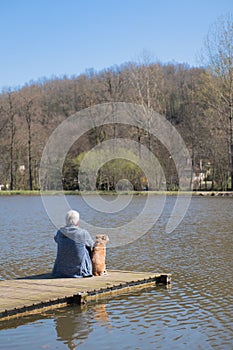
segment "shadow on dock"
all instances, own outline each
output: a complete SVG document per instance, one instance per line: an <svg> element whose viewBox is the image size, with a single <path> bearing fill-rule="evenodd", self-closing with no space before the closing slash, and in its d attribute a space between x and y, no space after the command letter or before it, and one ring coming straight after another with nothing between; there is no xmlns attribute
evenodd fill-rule
<svg viewBox="0 0 233 350"><path fill-rule="evenodd" d="M55 277L53 277L51 272L49 273L45 273L41 274L33 275L22 277L16 278L16 280L35 280L39 279L37 280L44 279L55 279Z"/></svg>

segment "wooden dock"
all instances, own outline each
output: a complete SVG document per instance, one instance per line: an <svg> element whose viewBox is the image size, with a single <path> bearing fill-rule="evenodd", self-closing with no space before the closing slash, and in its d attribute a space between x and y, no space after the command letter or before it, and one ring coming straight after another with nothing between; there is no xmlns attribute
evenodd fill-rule
<svg viewBox="0 0 233 350"><path fill-rule="evenodd" d="M84 304L90 301L97 300L101 298L108 298L114 295L152 286L159 284L171 284L171 274L156 274L148 272L134 272L130 271L110 270L107 275L88 278L52 278L50 274L46 274L26 277L25 278L0 281L0 321L12 318L16 318L31 314L39 313L45 310L62 307L72 304Z"/></svg>

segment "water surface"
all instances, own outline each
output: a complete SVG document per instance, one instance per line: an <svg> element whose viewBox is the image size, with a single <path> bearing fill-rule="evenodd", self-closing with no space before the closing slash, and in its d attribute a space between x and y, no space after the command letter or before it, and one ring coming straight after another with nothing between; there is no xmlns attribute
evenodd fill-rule
<svg viewBox="0 0 233 350"><path fill-rule="evenodd" d="M175 197L167 197L165 207L159 219L149 232L130 244L107 249L107 268L112 269L122 269L173 273L171 288L160 287L150 288L136 293L126 294L89 306L67 308L0 324L0 349L165 349L232 349L233 330L232 261L233 251L232 238L233 198L193 197L188 211L181 224L171 234L165 233L165 227L175 201ZM1 219L1 228L0 275L5 278L14 278L46 272L52 268L56 253L56 246L53 239L56 229L49 219L39 197L0 197ZM69 196L70 205L79 210L83 217L99 224L110 225L107 215L95 212L85 205L80 196ZM131 206L119 214L122 220L130 220L140 211L145 199L137 196ZM118 219L117 215L111 215L111 222L115 225ZM161 198L155 196L155 201L159 202Z"/></svg>

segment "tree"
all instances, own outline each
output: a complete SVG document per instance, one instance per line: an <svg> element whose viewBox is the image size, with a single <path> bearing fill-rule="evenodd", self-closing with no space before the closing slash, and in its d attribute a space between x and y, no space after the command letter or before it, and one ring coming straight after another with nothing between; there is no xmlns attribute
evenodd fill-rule
<svg viewBox="0 0 233 350"><path fill-rule="evenodd" d="M151 127L152 129L154 111L160 113L164 114L164 103L163 86L164 80L162 66L158 63L151 63L151 58L147 52L143 52L142 56L142 60L138 63L132 63L127 66L127 71L128 75L127 77L128 81L127 81L129 93L129 102L133 102L142 106L143 116L139 122L141 126L137 128L138 151L139 157L141 153L141 143L143 142L144 136L146 133L148 151L153 151L152 148Z"/></svg>
<svg viewBox="0 0 233 350"><path fill-rule="evenodd" d="M16 92L13 92L9 90L3 94L5 95L4 104L1 105L1 114L6 116L5 117L5 122L3 125L3 129L4 127L9 130L10 136L10 142L9 151L10 155L9 159L9 167L10 175L9 173L10 181L10 190L13 190L15 185L14 166L14 155L15 141L16 127L15 118L18 112L16 106L17 105L15 101L16 97Z"/></svg>
<svg viewBox="0 0 233 350"><path fill-rule="evenodd" d="M37 185L37 165L39 161L39 155L41 146L39 140L42 139L42 132L39 132L40 128L39 128L40 106L40 92L37 86L33 85L34 86L27 87L23 89L19 92L20 102L20 114L24 119L26 123L26 128L25 130L26 134L25 140L27 143L27 154L24 155L24 158L27 159L28 167L28 174L29 190L33 190ZM22 129L20 133L22 139ZM36 147L35 147L34 143L37 143Z"/></svg>
<svg viewBox="0 0 233 350"><path fill-rule="evenodd" d="M72 183L72 179L76 182L79 180L81 190L95 190L96 188L99 190L117 190L115 189L123 190L127 187L125 182L131 183L132 189L141 190L142 188L142 178L145 177L142 169L136 164L139 162L139 158L133 151L122 148L118 148L118 153L120 151L121 157L112 158L112 152L104 150L97 150L88 154L88 152L83 152L71 160L67 159L69 163L69 169L72 169L72 173L69 173L65 163L65 168L66 173L63 172L65 178L65 182L69 184L71 190L76 185ZM158 174L158 169L154 169L155 178ZM84 159L84 165L81 165ZM109 160L105 160L109 158Z"/></svg>
<svg viewBox="0 0 233 350"><path fill-rule="evenodd" d="M211 27L204 44L204 55L208 68L207 75L208 73L211 84L209 85L215 93L215 99L208 102L218 110L221 109L225 116L229 120L228 125L228 136L229 168L231 179L231 190L233 190L233 151L232 128L232 119L233 97L233 20L232 15L228 14L228 15L220 17Z"/></svg>

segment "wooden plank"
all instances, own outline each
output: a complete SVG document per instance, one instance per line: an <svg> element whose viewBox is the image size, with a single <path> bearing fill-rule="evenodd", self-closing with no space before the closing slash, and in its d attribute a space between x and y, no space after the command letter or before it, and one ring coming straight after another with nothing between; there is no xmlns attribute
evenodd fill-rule
<svg viewBox="0 0 233 350"><path fill-rule="evenodd" d="M50 274L34 276L14 280L0 281L0 320L23 316L24 314L39 312L43 309L58 307L73 303L81 304L92 300L96 300L100 298L105 298L120 293L161 283L164 284L170 284L171 280L171 274L156 274L149 272L141 272L110 270L107 275L89 278L52 278Z"/></svg>

